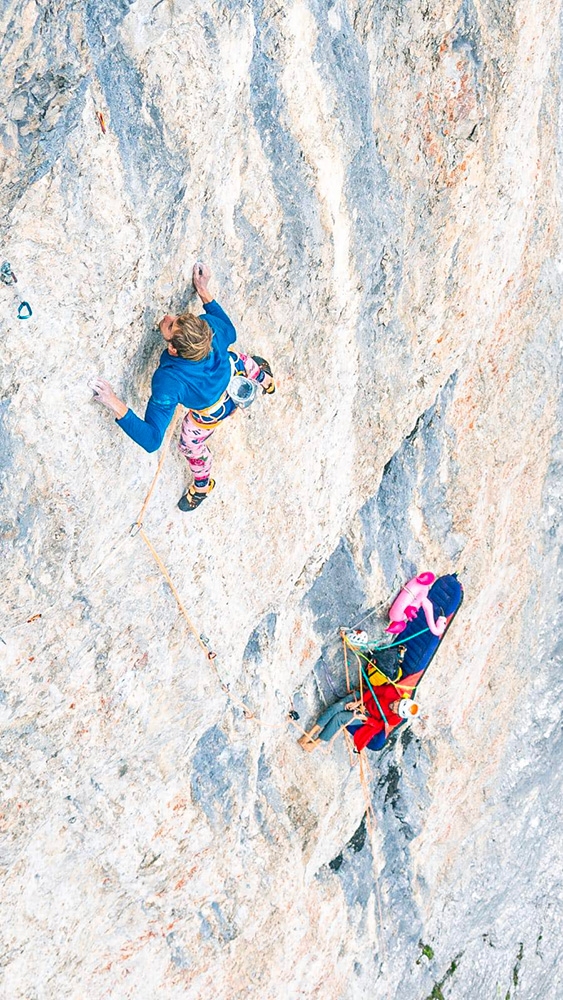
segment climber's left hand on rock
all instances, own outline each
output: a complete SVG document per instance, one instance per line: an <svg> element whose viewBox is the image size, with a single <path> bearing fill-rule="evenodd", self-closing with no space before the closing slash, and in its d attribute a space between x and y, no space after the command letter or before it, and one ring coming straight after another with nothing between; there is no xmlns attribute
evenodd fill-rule
<svg viewBox="0 0 563 1000"><path fill-rule="evenodd" d="M95 378L89 383L89 387L93 390L95 401L100 402L114 413L119 418L123 417L127 411L128 407L117 397L110 384L105 379L99 378Z"/></svg>

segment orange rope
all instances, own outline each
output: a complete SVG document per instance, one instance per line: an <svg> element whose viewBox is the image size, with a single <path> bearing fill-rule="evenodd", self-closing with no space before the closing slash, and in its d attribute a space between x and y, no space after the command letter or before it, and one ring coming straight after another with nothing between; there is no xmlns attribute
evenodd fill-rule
<svg viewBox="0 0 563 1000"><path fill-rule="evenodd" d="M344 634L342 633L343 648L344 652L344 657L346 677L347 690L349 693L351 689L350 684L349 668L348 664L347 649L347 644L344 637Z"/></svg>
<svg viewBox="0 0 563 1000"><path fill-rule="evenodd" d="M138 530L130 534L140 534L151 554L158 568L168 585L176 601L178 607L190 631L204 653L216 676L221 688L228 698L242 710L246 718L273 729L286 728L288 722L304 736L306 732L295 720L288 716L287 720L282 723L267 722L256 716L246 704L231 691L227 684L223 681L215 662L216 654L210 647L209 642L198 631L188 613L177 589L166 566L148 537L142 525L146 511L168 452L172 437L181 412L177 408L164 442L158 464L153 479L145 497L140 511L132 527Z"/></svg>
<svg viewBox="0 0 563 1000"><path fill-rule="evenodd" d="M154 547L143 528L139 527L139 533L147 546L155 562L168 585L177 603L179 610L200 647L205 654L207 659L215 674L221 688L228 698L241 709L248 720L252 720L271 729L286 728L288 722L296 728L304 736L306 732L295 720L290 717L283 723L267 722L259 717L246 705L244 701L232 692L222 679L215 661L216 655L203 640L185 607L166 566Z"/></svg>
<svg viewBox="0 0 563 1000"><path fill-rule="evenodd" d="M357 650L349 641L345 633L341 632L343 644L345 662L347 686L348 691L350 691L350 683L347 653L348 647L355 654L358 667L359 690L360 694L360 699L362 706L362 711L365 711L363 687L363 677L361 667L361 662Z"/></svg>
<svg viewBox="0 0 563 1000"><path fill-rule="evenodd" d="M362 704L362 710L365 711L364 699L363 686L363 676L361 666L361 662L359 658L356 653L356 658L358 666L359 685L360 695L360 700Z"/></svg>
<svg viewBox="0 0 563 1000"><path fill-rule="evenodd" d="M145 497L144 501L138 516L134 524L141 526L151 497L162 468L171 442L172 436L178 421L181 412L177 409L167 433L154 477Z"/></svg>
<svg viewBox="0 0 563 1000"><path fill-rule="evenodd" d="M147 546L160 571L168 584L177 603L181 613L185 619L188 627L196 639L200 647L208 659L214 659L214 654L210 656L210 650L202 640L194 624L189 616L169 573L165 565L153 546L144 529L141 526L139 533Z"/></svg>
<svg viewBox="0 0 563 1000"><path fill-rule="evenodd" d="M353 750L353 742L352 738L350 734L345 727L342 730L348 752L349 758L350 767L352 768L356 765L355 756Z"/></svg>

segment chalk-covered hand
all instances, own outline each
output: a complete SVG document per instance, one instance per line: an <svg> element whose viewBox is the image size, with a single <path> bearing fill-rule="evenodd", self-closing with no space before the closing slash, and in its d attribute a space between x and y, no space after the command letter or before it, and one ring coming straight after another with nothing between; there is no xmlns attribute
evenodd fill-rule
<svg viewBox="0 0 563 1000"><path fill-rule="evenodd" d="M100 403L109 409L119 418L123 417L129 408L117 396L110 385L105 379L99 378L95 378L88 384L94 393L94 400Z"/></svg>
<svg viewBox="0 0 563 1000"><path fill-rule="evenodd" d="M355 720L358 721L367 722L368 720L368 715L364 712L357 712L355 716Z"/></svg>
<svg viewBox="0 0 563 1000"><path fill-rule="evenodd" d="M208 285L211 275L210 267L206 264L198 261L194 265L192 274L193 284L196 291L204 303L211 301L211 297L208 289Z"/></svg>

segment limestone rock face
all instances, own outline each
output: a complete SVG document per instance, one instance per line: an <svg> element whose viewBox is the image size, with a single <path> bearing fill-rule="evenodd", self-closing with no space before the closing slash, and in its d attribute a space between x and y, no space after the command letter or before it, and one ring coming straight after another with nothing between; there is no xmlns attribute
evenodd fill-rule
<svg viewBox="0 0 563 1000"><path fill-rule="evenodd" d="M1 286L4 590L2 634L2 993L13 1000L191 1000L400 998L404 1000L561 1000L562 982L561 701L561 431L560 2L337 0L247 1L5 0L2 9L2 260L9 260L19 282ZM279 388L220 426L212 441L216 492L195 514L180 514L175 504L189 481L175 430L138 533L132 532L159 460L137 447L92 398L87 381L101 374L141 416L162 346L156 323L165 311L199 307L189 279L195 259L210 261L214 292L237 326L240 347L271 359ZM295 739L346 686L338 628L361 620L380 637L387 606L404 579L422 570L460 573L465 601L420 690L422 718L378 755L353 760L342 738L309 757ZM196 634L206 635L218 658L204 657L148 544L164 563ZM34 310L30 320L16 318L21 299Z"/></svg>

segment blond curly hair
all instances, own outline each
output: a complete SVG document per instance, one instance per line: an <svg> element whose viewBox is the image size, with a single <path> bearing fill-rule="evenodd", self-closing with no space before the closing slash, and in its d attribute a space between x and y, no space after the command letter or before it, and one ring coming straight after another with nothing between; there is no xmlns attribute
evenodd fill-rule
<svg viewBox="0 0 563 1000"><path fill-rule="evenodd" d="M174 325L174 333L169 342L176 350L179 356L194 361L200 361L207 357L211 351L213 331L210 325L205 320L190 313L177 316Z"/></svg>

